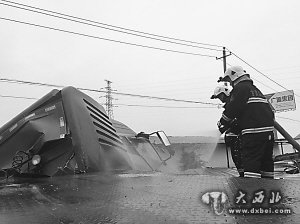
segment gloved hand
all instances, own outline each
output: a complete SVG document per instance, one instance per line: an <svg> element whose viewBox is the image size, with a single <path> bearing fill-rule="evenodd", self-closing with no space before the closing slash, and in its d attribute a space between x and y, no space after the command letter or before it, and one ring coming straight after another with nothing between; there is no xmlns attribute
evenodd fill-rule
<svg viewBox="0 0 300 224"><path fill-rule="evenodd" d="M222 122L218 121L217 125L220 132L222 134L229 128L224 125L220 123Z"/></svg>

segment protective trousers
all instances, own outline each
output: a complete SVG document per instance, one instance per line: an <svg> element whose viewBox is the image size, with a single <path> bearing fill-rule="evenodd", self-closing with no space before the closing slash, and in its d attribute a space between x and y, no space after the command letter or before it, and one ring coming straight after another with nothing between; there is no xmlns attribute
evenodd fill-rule
<svg viewBox="0 0 300 224"><path fill-rule="evenodd" d="M233 162L234 162L237 169L241 169L242 168L241 153L241 144L239 139L237 136L236 140L235 138L231 145L231 151Z"/></svg>
<svg viewBox="0 0 300 224"><path fill-rule="evenodd" d="M274 136L273 132L265 132L261 133L257 133L249 134L242 135L241 139L242 147L242 161L245 173L245 177L254 177L273 178L274 176L273 148L274 140Z"/></svg>
<svg viewBox="0 0 300 224"><path fill-rule="evenodd" d="M241 148L241 141L239 136L238 135L234 135L229 133L225 135L225 142L226 146L230 147L232 158L233 161L236 167L240 177L244 176L244 170L242 165Z"/></svg>

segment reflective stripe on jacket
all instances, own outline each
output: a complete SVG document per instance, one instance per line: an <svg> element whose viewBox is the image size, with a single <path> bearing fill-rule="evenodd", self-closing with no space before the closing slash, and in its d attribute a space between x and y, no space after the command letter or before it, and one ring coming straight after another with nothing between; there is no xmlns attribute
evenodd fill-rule
<svg viewBox="0 0 300 224"><path fill-rule="evenodd" d="M244 80L235 85L231 93L230 100L227 104L220 120L223 125L230 125L230 121L232 121L235 117L238 121L238 124L241 130L242 135L247 134L252 134L266 132L272 132L274 128L274 114L268 102L264 96L258 88L254 86L252 80Z"/></svg>

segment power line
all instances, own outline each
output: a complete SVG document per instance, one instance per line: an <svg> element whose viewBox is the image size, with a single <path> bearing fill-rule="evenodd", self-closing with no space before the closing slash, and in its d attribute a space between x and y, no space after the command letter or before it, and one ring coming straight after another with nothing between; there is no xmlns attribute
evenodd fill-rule
<svg viewBox="0 0 300 224"><path fill-rule="evenodd" d="M263 73L251 65L240 57L238 56L227 48L227 50L231 52L232 54L233 55L243 62L250 67L260 74L262 75L271 81L284 89L289 91L289 89L288 89L274 80L272 79L268 76ZM299 95L294 94L297 96Z"/></svg>
<svg viewBox="0 0 300 224"><path fill-rule="evenodd" d="M37 98L25 97L18 96L6 95L0 95L0 97L5 98L9 98L22 99L37 100Z"/></svg>
<svg viewBox="0 0 300 224"><path fill-rule="evenodd" d="M129 104L113 104L113 106L122 106L137 107L141 107L158 108L166 108L183 109L193 109L214 108L218 108L214 106L202 107L187 107L171 106L167 106L151 105L147 105ZM38 100L38 98L26 97L20 96L4 95L0 95L0 97L7 98L23 99L34 100ZM107 103L103 104L101 105L107 105L105 104Z"/></svg>
<svg viewBox="0 0 300 224"><path fill-rule="evenodd" d="M70 17L70 18L66 18L61 16L58 16L43 12L30 9L23 8L18 6L11 5L3 3L0 3L2 5L8 6L20 9L49 16L74 22L82 24L96 27L109 30L112 31L123 33L125 34L137 36L154 40L164 42L180 45L185 46L203 49L215 51L223 51L220 49L216 49L188 44L181 43L173 41L156 38L134 33L118 30L111 28L105 27L98 25L92 24L87 22L77 21L79 20L69 19L71 18L75 18L73 16L62 14L61 15L65 16ZM11 3L19 5L23 5L25 4L20 4L12 2L9 3ZM26 5L24 6L31 8L36 8L31 6ZM91 22L98 24L99 24L99 22L93 21ZM47 11L49 10L42 9L38 9L43 11ZM86 19L80 18L80 20L87 21ZM60 14L60 13L55 12L51 12L51 13ZM6 0L2 0L0 1L4 1Z"/></svg>
<svg viewBox="0 0 300 224"><path fill-rule="evenodd" d="M162 36L102 23L99 22L39 8L10 1L1 0L2 2L7 2L15 5L9 5L10 4L0 3L3 5L42 14L87 25L94 26L122 33L187 46L219 51L223 50L197 46L174 42L104 27L95 24L99 24L142 34L191 43L206 45L206 46L222 47L218 45L200 43ZM126 44L177 53L191 54L191 55L206 56L206 57L216 57L211 55L198 54L114 40L10 19L0 18L6 20L78 35ZM231 53L246 64L268 79L286 90L289 90L252 66L234 53L232 53L228 48L226 48ZM256 81L269 88L276 91L276 90L257 80ZM53 15L44 12L50 12L59 15L65 16L65 17ZM95 23L95 24L79 21L74 19ZM31 9L23 8L15 5L20 5ZM44 12L32 10L33 9L44 11ZM75 18L70 20L69 18Z"/></svg>
<svg viewBox="0 0 300 224"><path fill-rule="evenodd" d="M272 79L254 67L238 56L227 48L226 48L229 52L243 62L247 65L249 66L256 71L274 83L278 85L288 91L290 90L288 89ZM250 78L260 83L268 88L269 88L275 91L276 92L278 91L272 88L273 87L268 86L262 82L261 82L256 79L252 77ZM299 97L300 96L294 93L294 95ZM227 65L231 66L230 64L226 63Z"/></svg>
<svg viewBox="0 0 300 224"><path fill-rule="evenodd" d="M205 108L217 108L215 107L211 107L213 106L209 107L187 107L171 106L167 106L151 105L146 105L130 104L113 104L117 106L122 106L137 107L143 107L158 108L167 108L182 109L190 109Z"/></svg>
<svg viewBox="0 0 300 224"><path fill-rule="evenodd" d="M118 95L128 96L144 98L155 99L160 100L173 101L177 102L192 103L200 104L213 105L218 106L219 104L204 102L198 101L186 100L182 100L171 98L157 97L141 95L131 94L126 93L122 93L114 92L114 94L120 94Z"/></svg>
<svg viewBox="0 0 300 224"><path fill-rule="evenodd" d="M169 98L159 97L143 95L116 92L112 91L113 94L118 95L133 97L146 98L148 99L159 100L171 101L189 103L194 103L199 104L210 105L219 106L220 104L211 103L207 102L197 101L188 100L184 100ZM11 83L21 84L34 85L50 87L54 87L63 88L64 86L57 85L44 83L34 82L18 80L14 79L0 78L1 83L2 82ZM79 86L78 90L94 92L101 93L106 93L106 91L104 90L91 89L85 88L80 88Z"/></svg>
<svg viewBox="0 0 300 224"><path fill-rule="evenodd" d="M27 5L14 2L11 1L1 0L2 1L14 4L23 6L34 9L40 10L42 11L51 13L67 17L80 20L102 25L115 28L132 32L137 33L153 36L161 38L173 40L182 42L208 46L215 47L223 47L223 46L212 44L203 43L185 40L176 38L159 35L151 33L144 32L126 28L118 26L116 26L91 20L65 14L53 11L47 10L40 8ZM16 7L16 6L9 5L9 6Z"/></svg>
<svg viewBox="0 0 300 224"><path fill-rule="evenodd" d="M274 80L272 79L268 76L263 73L251 65L240 57L236 55L236 54L232 52L227 48L228 51L232 53L231 54L238 58L240 60L253 69L257 72L265 77L274 83L286 90L289 91L289 89L288 89ZM261 82L257 81L260 83L269 88L275 90L273 91L277 92L276 90L266 85ZM298 94L294 93L295 96L300 97Z"/></svg>
<svg viewBox="0 0 300 224"><path fill-rule="evenodd" d="M28 25L46 29L58 31L71 34L87 37L97 39L113 42L123 44L140 47L151 49L159 50L164 51L175 53L179 53L184 54L197 56L210 57L215 58L215 56L203 54L189 52L173 50L164 48L155 47L147 45L138 44L127 42L116 40L105 38L97 36L90 35L76 32L72 31L65 30L52 27L50 27L42 25L30 23L22 21L0 17L0 19L12 22Z"/></svg>
<svg viewBox="0 0 300 224"><path fill-rule="evenodd" d="M114 106L121 106L138 107L156 108L162 108L179 109L196 109L213 108L218 108L214 106L202 107L187 107L171 106L167 106L151 105L147 105L129 104L114 104ZM38 98L26 97L20 96L4 95L0 95L0 97L6 98L23 99L34 100L38 100ZM107 104L103 104L101 105L105 105Z"/></svg>
<svg viewBox="0 0 300 224"><path fill-rule="evenodd" d="M277 90L275 90L275 89L271 87L256 79L252 77L250 78L252 79L266 87L273 90L273 91L277 92ZM228 63L226 63L227 65L231 66L233 66ZM232 52L231 51L231 53L232 53Z"/></svg>
<svg viewBox="0 0 300 224"><path fill-rule="evenodd" d="M13 83L20 84L35 85L42 86L51 87L60 88L64 88L65 86L50 84L43 83L33 82L20 80L12 79L0 78L0 81L3 82Z"/></svg>
<svg viewBox="0 0 300 224"><path fill-rule="evenodd" d="M167 39L171 39L180 41L184 42L193 43L209 46L221 47L223 46L202 43L189 41L158 35L139 31L125 28L123 27L115 26L108 24L102 23L95 21L69 15L36 7L11 1L4 0L0 0L1 1L13 4L14 4L16 5L8 5L10 4L0 3L0 4L25 10L50 16L67 20L84 24L94 26L96 26L96 25L90 23L86 23L79 21L71 19L65 18L66 17L72 18L90 22L116 28L133 32L146 34L148 35L155 36ZM235 54L231 52L228 48L224 48L226 49L235 56L239 59L258 72L270 80L283 88L287 90L286 88L256 69L248 63ZM132 35L136 35L136 34L108 28L107 27L97 26L101 28L108 29L118 32L121 32ZM49 12L55 14L65 16L65 17L57 16L46 13L41 12L39 11ZM223 51L220 49L203 48L206 49L219 51ZM14 6L19 5L24 6L32 9L21 8L23 7ZM185 45L185 46L197 47L202 48L202 47L191 45ZM183 45L182 43L174 42L169 42L172 43ZM144 36L140 36L142 37L151 39L151 37ZM158 39L154 40L164 41L166 40ZM35 9L39 10L41 11L30 10Z"/></svg>

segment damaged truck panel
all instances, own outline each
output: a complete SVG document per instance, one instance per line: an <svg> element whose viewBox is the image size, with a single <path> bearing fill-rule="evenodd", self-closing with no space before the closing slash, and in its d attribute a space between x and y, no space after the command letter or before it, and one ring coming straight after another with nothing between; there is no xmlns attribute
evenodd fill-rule
<svg viewBox="0 0 300 224"><path fill-rule="evenodd" d="M82 173L96 171L123 171L135 169L143 171L154 170L164 162L164 158L168 158L171 156L166 151L158 150L152 145L147 137L138 135L132 130L121 122L109 119L103 107L89 96L72 87L66 87L60 91L55 89L25 110L5 125L0 130L0 176L21 175L53 176L60 174Z"/></svg>

